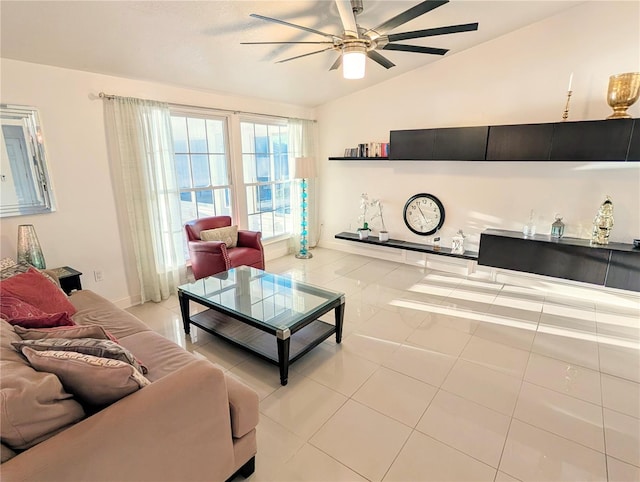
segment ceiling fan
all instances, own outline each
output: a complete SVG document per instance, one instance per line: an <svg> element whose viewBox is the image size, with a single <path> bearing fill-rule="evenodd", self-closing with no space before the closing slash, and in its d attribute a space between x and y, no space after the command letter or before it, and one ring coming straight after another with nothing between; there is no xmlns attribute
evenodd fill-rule
<svg viewBox="0 0 640 482"><path fill-rule="evenodd" d="M356 16L363 12L363 0L335 0L344 30L342 34L338 35L324 32L277 19L257 14L249 14L254 18L287 26L325 37L324 41L259 42L241 42L249 45L264 44L323 44L328 46L319 50L277 61L276 63L282 63L332 50L341 53L329 70L337 70L342 64L344 79L358 79L364 77L366 56L387 69L396 65L378 52L381 50L398 51L438 55L445 55L449 49L437 48L395 43L399 41L478 30L478 22L397 33L388 32L434 9L446 4L450 0L426 0L391 18L374 28L367 29L357 24Z"/></svg>

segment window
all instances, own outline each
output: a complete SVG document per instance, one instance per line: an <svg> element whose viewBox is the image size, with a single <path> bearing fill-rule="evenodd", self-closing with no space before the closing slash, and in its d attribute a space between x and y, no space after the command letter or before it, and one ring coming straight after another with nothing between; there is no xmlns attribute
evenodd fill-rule
<svg viewBox="0 0 640 482"><path fill-rule="evenodd" d="M288 234L292 232L291 205L291 180L289 168L288 149L288 129L286 123L268 122L257 122L241 121L242 164L246 194L248 226L250 230L261 231L265 239Z"/></svg>
<svg viewBox="0 0 640 482"><path fill-rule="evenodd" d="M181 201L181 216L183 224L193 219L210 216L232 214L232 198L227 141L227 118L213 116L199 117L179 115L171 115L174 144L174 156Z"/></svg>

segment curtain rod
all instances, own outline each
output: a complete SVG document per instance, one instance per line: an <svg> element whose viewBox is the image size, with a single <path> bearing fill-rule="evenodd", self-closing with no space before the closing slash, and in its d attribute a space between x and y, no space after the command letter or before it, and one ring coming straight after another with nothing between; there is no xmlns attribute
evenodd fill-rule
<svg viewBox="0 0 640 482"><path fill-rule="evenodd" d="M235 114L241 114L261 116L286 119L310 121L317 124L317 120L283 116L281 115L275 115L253 112L236 110L219 108L198 106L194 105L167 102L168 106L179 108L183 108L206 109L224 112L229 112ZM103 92L98 93L98 97L104 99L111 100L115 98L120 97L114 94L107 94Z"/></svg>

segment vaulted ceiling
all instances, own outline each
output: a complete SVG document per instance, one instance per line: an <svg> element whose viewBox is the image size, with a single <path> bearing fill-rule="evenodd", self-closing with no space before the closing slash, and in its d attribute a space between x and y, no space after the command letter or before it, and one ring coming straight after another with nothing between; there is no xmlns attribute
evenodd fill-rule
<svg viewBox="0 0 640 482"><path fill-rule="evenodd" d="M342 34L342 28L336 4L331 0L296 0L276 1L254 0L178 1L1 1L0 5L0 55L5 58L124 77L158 82L196 89L248 96L313 107L440 60L441 56L393 51L383 54L397 65L388 70L368 60L365 79L344 80L340 70L328 71L338 54L330 51L279 64L274 61L318 50L316 45L240 45L243 41L315 41L324 39L318 35L249 17L252 12L334 34ZM515 1L454 0L399 27L392 32L407 31L474 22L480 23L478 31L453 34L403 42L417 45L449 49L449 56L558 13L581 2L575 1ZM371 28L417 4L421 0L364 0L364 12L357 17L361 26Z"/></svg>

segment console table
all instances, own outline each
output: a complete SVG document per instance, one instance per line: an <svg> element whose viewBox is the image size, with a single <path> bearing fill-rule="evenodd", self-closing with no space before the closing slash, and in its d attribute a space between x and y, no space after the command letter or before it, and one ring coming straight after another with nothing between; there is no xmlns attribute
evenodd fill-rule
<svg viewBox="0 0 640 482"><path fill-rule="evenodd" d="M478 261L479 265L501 268L595 284L612 288L636 291L640 291L640 249L634 249L632 244L618 243L610 243L604 246L591 246L590 240L575 238L552 238L548 235L538 235L526 237L520 232L490 229L481 233Z"/></svg>

